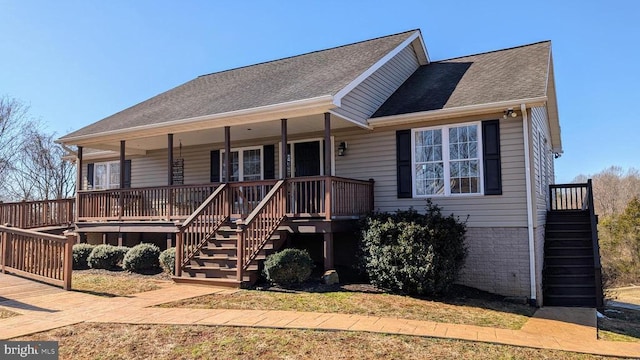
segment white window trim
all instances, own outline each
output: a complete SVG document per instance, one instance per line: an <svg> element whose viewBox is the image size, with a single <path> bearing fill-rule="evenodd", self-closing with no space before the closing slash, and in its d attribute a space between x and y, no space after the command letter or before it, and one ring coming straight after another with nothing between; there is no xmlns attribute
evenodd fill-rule
<svg viewBox="0 0 640 360"><path fill-rule="evenodd" d="M295 171L295 155L294 144L297 143L311 142L318 141L320 146L320 176L324 176L324 143L323 145L324 137L320 138L313 138L287 141L287 145L291 145L291 176L294 177ZM335 157L334 153L335 145L334 147L335 141L334 136L331 136L331 156L332 160L331 165L331 175L335 177ZM282 174L286 169L286 164L279 164L278 169L279 174L281 179L283 178ZM281 163L281 155L283 151L281 140L278 144L279 146L279 155L278 159Z"/></svg>
<svg viewBox="0 0 640 360"><path fill-rule="evenodd" d="M260 180L264 180L264 146L252 146L236 148L231 148L230 151L233 152L238 152L239 167L238 182L244 181L244 171L243 162L244 158L242 153L247 150L260 150ZM223 173L223 169L225 149L221 149L220 154L220 175L222 181Z"/></svg>
<svg viewBox="0 0 640 360"><path fill-rule="evenodd" d="M476 122L459 123L439 126L417 128L411 129L411 146L412 198L432 198L455 197L473 197L484 196L484 176L482 130L482 125L480 121ZM478 130L477 138L478 140L479 182L479 193L451 193L450 165L449 150L449 139L448 130L451 128L462 127L476 125ZM418 195L415 181L416 177L415 142L415 133L420 131L437 130L442 130L442 152L443 162L444 184L444 194L436 194Z"/></svg>
<svg viewBox="0 0 640 360"><path fill-rule="evenodd" d="M102 190L119 189L120 187L120 182L118 182L113 188L110 183L110 179L111 165L117 164L119 169L120 163L119 159L118 160L111 161L95 162L93 164L94 168L93 175L91 190L95 190L98 191ZM97 175L96 166L98 165L105 165L107 170L106 175L106 187L102 188L96 188L96 183Z"/></svg>

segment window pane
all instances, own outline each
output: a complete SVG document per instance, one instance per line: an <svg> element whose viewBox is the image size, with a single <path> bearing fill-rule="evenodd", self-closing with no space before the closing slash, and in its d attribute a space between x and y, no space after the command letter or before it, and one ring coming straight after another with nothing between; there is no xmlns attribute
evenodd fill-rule
<svg viewBox="0 0 640 360"><path fill-rule="evenodd" d="M116 163L110 163L109 166L109 188L119 188L120 182L120 163L118 162Z"/></svg>
<svg viewBox="0 0 640 360"><path fill-rule="evenodd" d="M450 172L449 174L452 194L468 193L479 193L479 172L478 135L478 125L471 125L469 126L463 126L449 129L450 158L449 163Z"/></svg>
<svg viewBox="0 0 640 360"><path fill-rule="evenodd" d="M243 181L261 180L261 153L260 149L255 149L251 150L243 150Z"/></svg>
<svg viewBox="0 0 640 360"><path fill-rule="evenodd" d="M105 189L107 186L107 164L105 163L96 163L94 166L94 189Z"/></svg>

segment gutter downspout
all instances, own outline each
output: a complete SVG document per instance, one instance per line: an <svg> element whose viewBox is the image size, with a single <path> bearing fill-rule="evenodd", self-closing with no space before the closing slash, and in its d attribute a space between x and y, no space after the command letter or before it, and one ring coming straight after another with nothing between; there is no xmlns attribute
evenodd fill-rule
<svg viewBox="0 0 640 360"><path fill-rule="evenodd" d="M536 274L536 260L534 236L534 231L532 203L531 163L530 158L529 127L529 121L526 106L526 104L521 104L521 109L523 120L524 151L525 169L526 198L527 212L527 226L528 232L529 254L530 278L530 298L532 303L537 303L536 294L536 287L537 283Z"/></svg>

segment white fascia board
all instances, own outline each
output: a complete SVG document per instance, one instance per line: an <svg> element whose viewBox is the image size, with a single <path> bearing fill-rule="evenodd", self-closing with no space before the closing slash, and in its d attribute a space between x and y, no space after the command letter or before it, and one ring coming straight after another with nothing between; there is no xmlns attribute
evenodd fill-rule
<svg viewBox="0 0 640 360"><path fill-rule="evenodd" d="M518 109L521 104L525 104L529 107L544 105L547 100L546 96L533 98L507 101L484 104L464 106L459 107L442 109L411 113L372 118L368 119L368 124L374 128L384 126L402 124L447 118L458 116L463 116L479 114L484 114L499 111L503 111L509 108Z"/></svg>
<svg viewBox="0 0 640 360"><path fill-rule="evenodd" d="M339 117L356 125L364 129L370 130L374 129L371 126L366 123L352 119L344 115L338 113L333 110L329 110L329 113L335 116Z"/></svg>
<svg viewBox="0 0 640 360"><path fill-rule="evenodd" d="M345 87L337 92L334 96L334 105L340 107L342 98L350 92L364 81L376 71L401 51L406 47L410 45L414 40L420 37L420 32L416 30L415 32L406 39L399 45L379 60L373 65L351 82Z"/></svg>
<svg viewBox="0 0 640 360"><path fill-rule="evenodd" d="M419 32L419 36L416 40L420 42L421 49L426 60L426 62L425 63L419 62L421 66L422 65L427 65L431 62L430 59L427 48L424 41L420 30ZM420 62L420 54L416 54Z"/></svg>
<svg viewBox="0 0 640 360"><path fill-rule="evenodd" d="M333 95L324 95L318 97L258 107L227 112L153 124L108 131L97 134L85 135L70 137L65 137L55 140L59 143L79 145L100 143L102 141L124 140L131 138L156 135L166 133L195 130L208 128L264 122L286 117L293 117L325 112L335 107L333 103Z"/></svg>

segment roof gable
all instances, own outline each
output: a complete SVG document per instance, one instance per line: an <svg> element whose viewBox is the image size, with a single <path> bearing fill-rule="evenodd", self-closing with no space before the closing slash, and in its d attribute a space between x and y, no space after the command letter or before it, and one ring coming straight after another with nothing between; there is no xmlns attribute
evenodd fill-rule
<svg viewBox="0 0 640 360"><path fill-rule="evenodd" d="M502 50L434 62L422 66L373 114L371 118L484 104L497 103L512 100L526 99L546 96L548 71L550 58L550 41L538 43Z"/></svg>
<svg viewBox="0 0 640 360"><path fill-rule="evenodd" d="M68 138L121 130L129 128L169 123L174 121L292 102L329 95L335 95L417 31L413 30L401 33L329 49L225 71L204 75L65 136L61 140Z"/></svg>

